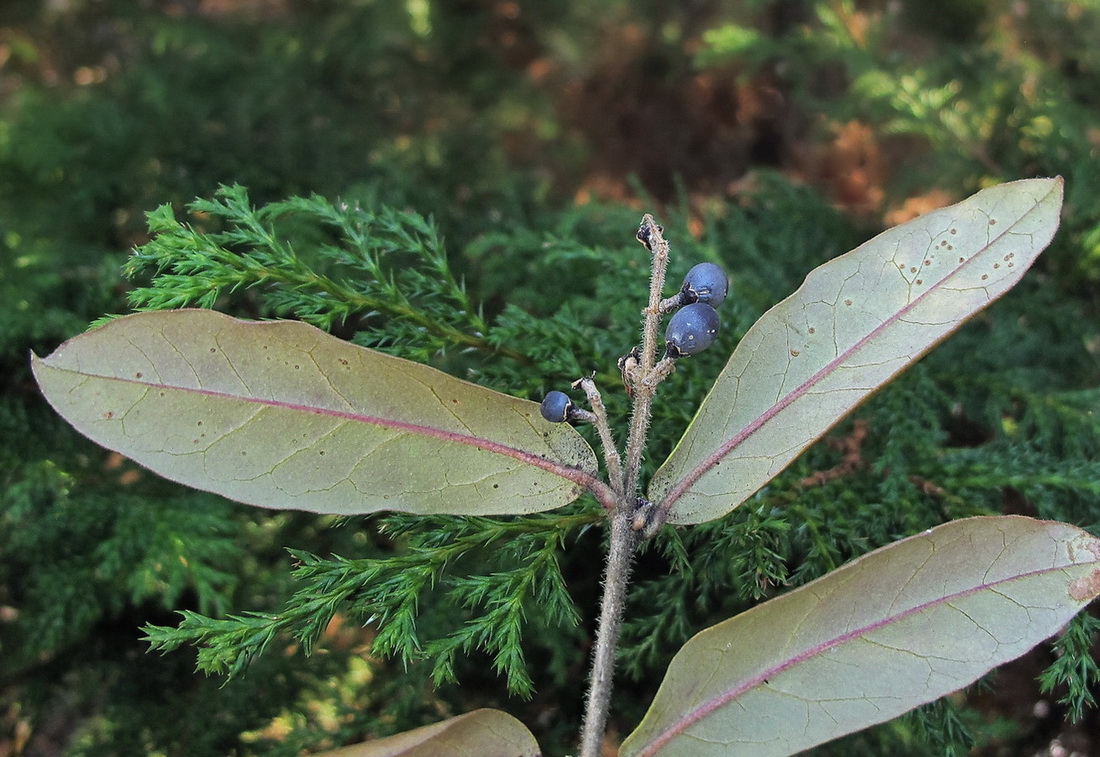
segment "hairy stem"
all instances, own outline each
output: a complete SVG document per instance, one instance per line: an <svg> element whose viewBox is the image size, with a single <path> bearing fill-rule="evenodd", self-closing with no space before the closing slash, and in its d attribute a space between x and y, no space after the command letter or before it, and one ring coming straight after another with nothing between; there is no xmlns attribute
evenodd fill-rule
<svg viewBox="0 0 1100 757"><path fill-rule="evenodd" d="M630 511L625 507L620 507L612 517L609 549L604 577L604 588L591 674L580 748L580 757L599 757L609 710L613 678L615 653L619 637L630 568L638 534L632 529Z"/></svg>
<svg viewBox="0 0 1100 757"><path fill-rule="evenodd" d="M593 420L603 448L605 463L607 467L609 482L612 488L618 496L622 496L624 483L621 459L611 431L602 397L592 377L583 377L573 384L574 388L581 388L585 393L593 414Z"/></svg>
<svg viewBox="0 0 1100 757"><path fill-rule="evenodd" d="M643 339L640 352L636 349L621 362L624 378L633 397L633 406L620 488L614 489L619 498L611 515L609 547L604 577L603 592L580 747L580 757L599 757L609 711L616 653L634 550L641 536L639 529L648 527L648 515L635 522L641 508L653 509L638 496L640 471L656 385L674 369L673 361L657 359L661 296L667 268L669 248L660 228L651 215L645 214L636 237L653 254L648 307L644 308ZM592 399L596 387L585 387L583 378L580 383ZM602 408L602 401L593 402L593 409Z"/></svg>
<svg viewBox="0 0 1100 757"><path fill-rule="evenodd" d="M651 274L649 302L643 313L643 340L639 363L631 378L634 398L631 422L626 449L624 496L632 500L637 493L641 461L650 420L652 399L657 385L650 376L655 366L661 312L660 308L670 247L663 237L663 231L650 214L645 214L638 232L638 238L653 254Z"/></svg>

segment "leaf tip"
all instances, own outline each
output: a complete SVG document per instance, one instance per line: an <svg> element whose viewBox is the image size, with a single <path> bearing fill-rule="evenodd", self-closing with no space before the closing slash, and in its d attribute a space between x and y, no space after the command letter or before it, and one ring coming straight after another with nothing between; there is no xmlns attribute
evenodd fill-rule
<svg viewBox="0 0 1100 757"><path fill-rule="evenodd" d="M30 352L30 362L32 373L39 384L41 383L39 373L40 369L45 365L45 358L40 357L37 353L32 350Z"/></svg>
<svg viewBox="0 0 1100 757"><path fill-rule="evenodd" d="M1064 187L1065 181L1063 176L1058 175L1051 178L1053 187L1059 199L1059 205L1064 193Z"/></svg>

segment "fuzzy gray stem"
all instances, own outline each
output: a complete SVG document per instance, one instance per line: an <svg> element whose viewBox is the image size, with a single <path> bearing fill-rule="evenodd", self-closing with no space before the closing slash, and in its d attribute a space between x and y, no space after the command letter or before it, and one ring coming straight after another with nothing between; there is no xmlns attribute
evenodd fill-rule
<svg viewBox="0 0 1100 757"><path fill-rule="evenodd" d="M625 507L620 507L612 517L609 549L604 577L604 589L592 666L586 710L580 748L580 757L599 757L609 710L614 669L614 659L619 637L630 569L638 533L632 529L630 511Z"/></svg>
<svg viewBox="0 0 1100 757"><path fill-rule="evenodd" d="M644 443L650 420L653 388L640 385L635 391L631 423L626 451L626 464L624 470L624 496L629 497L637 494L638 488L642 454L644 450Z"/></svg>
<svg viewBox="0 0 1100 757"><path fill-rule="evenodd" d="M660 307L667 268L669 252L669 246L663 235L661 228L649 214L644 214L641 226L647 230L648 246L653 256L648 307L644 310L644 323L641 362L642 373L647 373L651 370L656 359L658 332L661 312Z"/></svg>
<svg viewBox="0 0 1100 757"><path fill-rule="evenodd" d="M591 377L584 377L573 384L573 386L582 389L585 393L593 413L595 426L600 437L608 472L609 481L616 494L622 497L624 482L621 459L611 431L602 397Z"/></svg>
<svg viewBox="0 0 1100 757"><path fill-rule="evenodd" d="M644 214L638 238L645 238L646 245L653 255L648 306L643 311L643 341L638 368L633 374L635 381L633 385L634 399L631 423L626 446L623 493L629 499L636 495L643 451L650 420L652 398L655 390L655 383L647 382L657 360L658 336L661 315L660 306L669 256L669 246L663 237L662 230L650 214Z"/></svg>
<svg viewBox="0 0 1100 757"><path fill-rule="evenodd" d="M603 583L603 593L580 748L580 757L599 757L609 711L616 650L618 644L631 564L640 531L649 523L648 510L636 528L634 522L642 504L638 496L641 461L649 425L652 402L657 383L671 372L673 365L665 359L657 366L658 334L661 315L660 305L670 249L662 234L662 230L650 214L645 214L636 237L653 253L649 301L644 311L643 342L636 366L624 371L624 380L628 380L633 394L633 408L622 473L622 485L611 518L610 541Z"/></svg>

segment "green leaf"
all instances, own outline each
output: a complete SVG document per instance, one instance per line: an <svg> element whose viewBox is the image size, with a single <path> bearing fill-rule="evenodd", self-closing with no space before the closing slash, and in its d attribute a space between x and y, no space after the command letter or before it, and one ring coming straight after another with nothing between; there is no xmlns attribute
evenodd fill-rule
<svg viewBox="0 0 1100 757"><path fill-rule="evenodd" d="M679 524L706 522L728 513L776 475L855 406L1014 285L1051 240L1058 225L1062 194L1062 179L1020 180L984 190L958 204L935 211L888 231L812 271L796 292L764 314L744 336L697 412L689 428L651 482L649 499L669 512L668 522Z"/></svg>
<svg viewBox="0 0 1100 757"><path fill-rule="evenodd" d="M480 757L539 757L541 753L535 738L521 722L500 710L481 709L434 724L379 740L363 743L321 753L314 757L453 757L457 755L476 755Z"/></svg>
<svg viewBox="0 0 1100 757"><path fill-rule="evenodd" d="M603 494L607 487L595 478L596 458L590 446L569 425L544 422L536 404L456 379L432 368L351 345L302 322L247 322L202 309L129 315L67 341L47 358L31 357L35 376L51 405L83 434L170 479L253 505L347 514L396 509L420 514L520 514L551 509L575 500L586 487Z"/></svg>
<svg viewBox="0 0 1100 757"><path fill-rule="evenodd" d="M626 739L619 754L626 757L690 755L694 757L788 755L894 717L973 682L987 671L1017 657L1058 631L1100 591L1100 540L1073 526L1013 516L958 520L876 550L813 582L697 634L678 651L642 724Z"/></svg>

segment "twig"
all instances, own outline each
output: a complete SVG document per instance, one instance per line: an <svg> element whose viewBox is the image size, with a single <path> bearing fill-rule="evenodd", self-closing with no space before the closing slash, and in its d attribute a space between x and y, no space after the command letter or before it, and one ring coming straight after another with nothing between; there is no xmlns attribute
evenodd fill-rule
<svg viewBox="0 0 1100 757"><path fill-rule="evenodd" d="M631 528L632 518L624 507L612 517L609 549L604 578L604 588L589 687L580 751L580 757L599 757L608 716L614 669L614 659L620 631L630 568L638 533Z"/></svg>
<svg viewBox="0 0 1100 757"><path fill-rule="evenodd" d="M573 383L573 387L584 391L592 410L593 420L602 444L610 485L617 495L622 496L624 483L621 459L611 432L604 403L592 377L584 377Z"/></svg>
<svg viewBox="0 0 1100 757"><path fill-rule="evenodd" d="M643 340L637 368L632 373L634 402L626 450L624 495L630 498L636 495L642 456L651 415L651 405L657 382L647 382L655 365L661 312L660 307L668 260L669 246L663 237L663 230L649 214L644 214L637 237L653 254L652 262L649 303L643 311Z"/></svg>
<svg viewBox="0 0 1100 757"><path fill-rule="evenodd" d="M670 374L675 362L666 358L657 363L658 335L661 313L661 297L667 266L669 247L662 235L663 231L650 214L645 214L636 236L653 254L648 306L643 311L643 339L640 351L635 349L619 363L633 406L620 487L616 491L618 499L611 517L610 539L604 578L604 585L580 748L580 757L599 757L609 711L615 660L631 564L635 548L643 533L650 535L652 505L638 497L640 468L651 414L652 400L658 383ZM597 419L602 413L602 402L592 383L591 388L598 400L594 403L583 378L578 384L586 390ZM604 440L605 449L614 449L613 441ZM607 455L610 476L613 456Z"/></svg>

